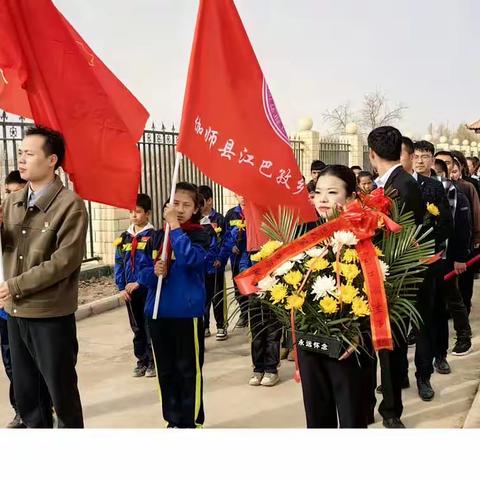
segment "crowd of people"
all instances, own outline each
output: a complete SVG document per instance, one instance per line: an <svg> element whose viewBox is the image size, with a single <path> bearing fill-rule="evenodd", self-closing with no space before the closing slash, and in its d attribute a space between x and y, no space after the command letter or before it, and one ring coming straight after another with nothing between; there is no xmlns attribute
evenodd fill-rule
<svg viewBox="0 0 480 480"><path fill-rule="evenodd" d="M361 428L373 423L377 392L384 397L378 409L386 428L402 428L402 389L410 388L408 346L415 347L414 365L417 391L422 400L431 401L436 393L430 377L435 373L446 375L452 373L446 354L462 356L472 352L470 317L476 268L465 265L480 246L480 207L479 158L466 158L461 151L437 151L430 141L414 142L392 127L378 127L367 136L372 173L357 166L327 165L318 159L311 163L311 179L305 184L321 223L359 194L383 188L397 198L402 210L412 212L417 225L423 225L428 205L436 207L432 236L437 260L427 267L415 303L423 321L418 329L411 327L408 336L394 329L395 349L375 354L368 341L361 353L350 350L325 369L303 352L299 359L307 426L314 428L348 427ZM248 250L243 198L237 194L238 204L223 215L214 208L212 188L179 182L173 200L163 206L163 219L170 229L168 241L164 242L165 229L150 224L152 203L148 195L138 194L136 209L130 212L131 226L115 240L115 281L125 301L133 336L134 377L157 377L162 401L162 414L169 428L198 428L204 424L202 367L205 355L205 339L214 332L217 341L226 341L232 329L250 327L252 370L248 385L272 387L279 383L278 367L283 359L293 360L293 345L288 331L256 295L243 296L233 281L238 315L230 323L226 271L234 277L252 265L252 252ZM0 286L2 354L10 384L10 400L16 414L9 427L52 427L52 410L60 427L83 427L83 419L75 369L78 348L74 320L86 216L81 200L63 187L55 171L62 163L65 147L60 133L36 127L27 133L19 153L20 172L12 172L6 179L8 196L2 209L5 280ZM158 277L163 277L157 320L153 318ZM456 332L456 342L449 348L449 318ZM444 275L453 270L458 275L444 282Z"/></svg>

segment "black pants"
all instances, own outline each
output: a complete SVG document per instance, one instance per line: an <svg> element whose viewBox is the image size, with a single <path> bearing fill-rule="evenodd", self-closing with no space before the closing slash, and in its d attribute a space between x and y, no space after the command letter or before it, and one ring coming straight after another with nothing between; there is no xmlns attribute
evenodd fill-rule
<svg viewBox="0 0 480 480"><path fill-rule="evenodd" d="M204 361L204 330L201 318L158 318L157 320L149 319L149 324L161 396L163 417L170 427L185 428L194 428L202 426L204 422L202 366Z"/></svg>
<svg viewBox="0 0 480 480"><path fill-rule="evenodd" d="M221 329L225 328L224 309L224 284L225 278L224 271L220 270L213 274L207 274L205 278L206 296L206 302L204 318L204 328L209 328L210 322L210 310L213 302L214 317L215 317L217 329Z"/></svg>
<svg viewBox="0 0 480 480"><path fill-rule="evenodd" d="M474 283L475 269L471 267L458 277L458 281L459 287L463 300L468 315L470 315L472 304L473 289Z"/></svg>
<svg viewBox="0 0 480 480"><path fill-rule="evenodd" d="M440 321L435 315L435 306L439 300L439 295L441 286L439 282L443 282L443 277L444 267L442 261L438 261L427 268L423 283L419 290L416 307L422 318L422 322L417 335L415 355L416 377L429 380L433 372L433 362L435 354L435 340Z"/></svg>
<svg viewBox="0 0 480 480"><path fill-rule="evenodd" d="M75 318L73 314L64 317L33 319L11 317L8 321L8 330L12 361L14 388L18 411L24 423L31 428L53 428L52 412L52 402L58 419L58 428L83 428L83 417L75 367L77 361L78 347Z"/></svg>
<svg viewBox="0 0 480 480"><path fill-rule="evenodd" d="M377 356L374 350L370 334L364 333L363 337L364 339L363 351L358 356L360 363L361 370L362 388L363 393L361 399L360 399L367 425L374 423L374 412L377 400L376 398L377 378Z"/></svg>
<svg viewBox="0 0 480 480"><path fill-rule="evenodd" d="M361 400L363 395L361 368L355 354L343 361L335 360L321 354L298 349L299 363L307 428L338 428L338 421L341 428L367 428L367 423Z"/></svg>
<svg viewBox="0 0 480 480"><path fill-rule="evenodd" d="M437 300L435 307L435 317L437 321L437 326L434 349L434 355L437 360L446 358L448 349L449 339L449 331L448 318L452 318L457 337L461 339L466 338L471 338L472 334L470 325L468 312L463 300L459 287L459 278L455 277L447 282L443 282L443 276L439 284ZM443 265L444 269L443 274L449 272L454 267L445 262Z"/></svg>
<svg viewBox="0 0 480 480"><path fill-rule="evenodd" d="M234 285L235 297L239 305L240 311L240 321L246 321L248 318L249 301L248 297L241 294L237 286L235 281L233 280ZM234 260L236 261L231 263L232 267L232 279L240 273L239 266L239 260Z"/></svg>
<svg viewBox="0 0 480 480"><path fill-rule="evenodd" d="M147 323L144 314L144 310L147 293L144 289L138 289L133 292L131 296L131 301L127 303L127 310L132 331L134 333L133 344L134 354L137 359L137 365L147 367L151 366L153 362L153 358Z"/></svg>
<svg viewBox="0 0 480 480"><path fill-rule="evenodd" d="M282 325L275 317L272 311L260 303L258 297L252 296L250 299L250 309L249 313L250 319L251 345L251 354L254 367L254 372L261 373L277 373L277 368L280 361L280 343L282 335Z"/></svg>
<svg viewBox="0 0 480 480"><path fill-rule="evenodd" d="M10 383L9 390L9 397L12 408L16 411L16 405L14 393L12 367L10 350L8 338L8 327L6 319L0 319L0 338L1 352L2 360L4 365L5 371Z"/></svg>

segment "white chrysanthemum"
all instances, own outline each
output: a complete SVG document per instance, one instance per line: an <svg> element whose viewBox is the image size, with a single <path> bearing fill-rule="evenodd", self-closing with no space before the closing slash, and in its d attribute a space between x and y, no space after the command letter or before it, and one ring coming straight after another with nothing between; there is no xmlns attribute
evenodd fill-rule
<svg viewBox="0 0 480 480"><path fill-rule="evenodd" d="M343 245L349 246L353 246L357 244L358 243L358 239L353 232L349 231L336 231L333 235L333 239L335 243L339 243Z"/></svg>
<svg viewBox="0 0 480 480"><path fill-rule="evenodd" d="M313 258L320 257L324 252L324 248L315 247L310 249L305 252L308 256Z"/></svg>
<svg viewBox="0 0 480 480"><path fill-rule="evenodd" d="M301 253L296 256L290 259L290 261L295 262L300 262L304 259L305 255L305 253Z"/></svg>
<svg viewBox="0 0 480 480"><path fill-rule="evenodd" d="M277 282L278 284L278 279L275 278L269 275L258 282L257 287L259 288L261 292L264 292L271 289Z"/></svg>
<svg viewBox="0 0 480 480"><path fill-rule="evenodd" d="M293 267L294 266L294 262L290 261L286 261L288 262L283 263L278 269L273 272L273 275L276 276L282 276L289 272Z"/></svg>
<svg viewBox="0 0 480 480"><path fill-rule="evenodd" d="M382 271L383 279L384 281L386 278L389 274L389 265L385 262L383 260L379 260L380 266Z"/></svg>
<svg viewBox="0 0 480 480"><path fill-rule="evenodd" d="M318 276L315 280L312 286L311 293L315 295L315 300L318 300L322 298L326 295L335 293L336 289L336 282L333 276Z"/></svg>

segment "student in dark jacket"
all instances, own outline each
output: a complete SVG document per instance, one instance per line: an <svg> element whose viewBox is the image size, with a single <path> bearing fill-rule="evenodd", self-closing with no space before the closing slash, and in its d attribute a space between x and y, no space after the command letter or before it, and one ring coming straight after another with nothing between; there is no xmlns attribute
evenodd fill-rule
<svg viewBox="0 0 480 480"><path fill-rule="evenodd" d="M377 187L383 187L386 191L393 190L397 194L400 205L404 212L412 211L416 224L420 225L423 221L426 209L420 187L415 179L403 169L400 162L402 142L402 134L394 127L386 126L374 129L368 136L369 156L371 164L379 174L376 180ZM403 411L402 394L402 384L405 380L404 375L404 368L408 347L405 337L407 333L394 326L392 332L397 341L393 352L383 350L379 352L381 367L382 378L383 400L379 407L379 411L383 418L383 423L386 428L405 428L400 419ZM404 320L408 325L408 319Z"/></svg>
<svg viewBox="0 0 480 480"><path fill-rule="evenodd" d="M432 228L431 238L435 241L435 253L441 255L445 253L448 239L453 235L453 220L445 191L441 182L431 176L434 163L434 145L427 141L422 141L414 143L408 138L403 136L402 145L402 164L405 170L415 178L420 186L423 199L430 209L424 221L425 229ZM441 263L437 261L428 267L424 274L424 280L418 292L417 301L417 308L422 318L422 323L419 330L416 334L416 342L415 359L417 388L420 398L425 401L431 401L434 396L434 391L430 382L430 378L434 371L433 366L435 351L435 340L438 335L438 323L435 313L435 305L438 300L438 296L443 289L440 284L443 280L443 269ZM408 360L405 356L404 361L405 368L403 376L408 378Z"/></svg>
<svg viewBox="0 0 480 480"><path fill-rule="evenodd" d="M210 336L210 311L213 302L214 315L217 329L216 336L216 341L221 341L226 340L228 336L227 325L224 312L225 267L229 257L229 251L223 248L225 241L226 230L224 217L213 208L213 193L211 187L204 185L199 187L199 192L202 196L204 200L202 211L202 218L201 223L210 227L210 247L207 255L205 283L207 297L205 306L204 321L205 337Z"/></svg>
<svg viewBox="0 0 480 480"><path fill-rule="evenodd" d="M171 229L167 246L167 256L165 261L161 260L164 236L164 230L160 231L147 242L144 264L141 270L139 283L148 289L145 311L148 320L161 395L163 416L169 428L200 428L204 422L202 369L204 357L204 332L202 319L205 307L205 261L209 245L209 238L204 228L199 224L200 216L199 192L191 183L181 182L177 184L173 206L165 207L164 216ZM153 318L157 284L159 275L163 280L157 319Z"/></svg>
<svg viewBox="0 0 480 480"><path fill-rule="evenodd" d="M244 198L240 195L236 195L238 205L227 212L225 218L226 234L222 248L229 253L232 272L232 280L240 271L240 261L247 247L247 241L245 219L243 208L245 204ZM239 329L248 326L248 298L240 294L240 293L234 281L235 297L239 305L240 311L240 317L236 325Z"/></svg>
<svg viewBox="0 0 480 480"><path fill-rule="evenodd" d="M141 260L145 253L146 244L155 231L153 226L149 221L151 209L151 198L144 193L137 196L136 208L130 212L131 225L115 242L116 247L114 272L116 284L126 303L131 328L134 335L133 342L133 348L137 363L133 371L133 377L152 377L156 375L150 341L147 329L144 313L147 293L147 289L139 285L138 281L140 269L143 264Z"/></svg>

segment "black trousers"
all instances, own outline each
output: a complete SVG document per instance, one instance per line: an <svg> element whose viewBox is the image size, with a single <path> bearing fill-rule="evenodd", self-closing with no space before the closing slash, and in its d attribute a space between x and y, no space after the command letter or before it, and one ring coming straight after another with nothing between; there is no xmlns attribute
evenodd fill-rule
<svg viewBox="0 0 480 480"><path fill-rule="evenodd" d="M10 403L12 407L15 411L17 410L16 405L13 384L13 379L11 357L9 344L8 337L8 329L7 320L3 319L0 319L0 339L1 353L2 359L7 377L10 383L9 390L9 395Z"/></svg>
<svg viewBox="0 0 480 480"><path fill-rule="evenodd" d="M363 337L364 341L363 349L358 356L360 364L361 370L362 389L363 393L361 398L362 410L364 413L367 425L374 423L374 413L377 400L376 398L377 378L377 356L374 350L370 334L364 333Z"/></svg>
<svg viewBox="0 0 480 480"><path fill-rule="evenodd" d="M452 317L455 330L458 338L470 338L472 334L470 325L468 312L463 300L463 297L460 291L459 284L459 277L455 277L447 282L442 279L439 283L437 301L435 305L435 317L437 321L437 326L434 349L434 355L437 360L446 358L448 349L449 339L449 330L448 319ZM443 275L452 270L453 266L444 261L443 266Z"/></svg>
<svg viewBox="0 0 480 480"><path fill-rule="evenodd" d="M202 366L204 361L204 331L202 318L158 318L157 320L149 319L149 324L158 379L160 387L163 417L170 427L185 428L194 428L201 427L204 422Z"/></svg>
<svg viewBox="0 0 480 480"><path fill-rule="evenodd" d="M435 340L438 335L439 320L435 315L435 306L439 300L439 295L441 286L439 282L443 282L443 277L444 267L442 261L438 261L430 265L425 273L424 281L419 290L416 307L422 318L422 322L417 335L415 355L416 377L429 380L433 372L433 362L435 355Z"/></svg>
<svg viewBox="0 0 480 480"><path fill-rule="evenodd" d="M240 311L240 320L243 321L248 319L249 301L248 297L241 294L237 286L235 281L233 280L234 285L235 297L239 305ZM235 262L232 262L232 279L240 273L239 264L239 260L235 260Z"/></svg>
<svg viewBox="0 0 480 480"><path fill-rule="evenodd" d="M225 275L223 270L219 270L214 274L207 274L205 278L206 296L206 303L204 317L204 328L209 328L210 322L210 311L212 303L213 303L214 316L215 318L217 329L225 328L224 309L224 289Z"/></svg>
<svg viewBox="0 0 480 480"><path fill-rule="evenodd" d="M8 330L12 361L13 381L18 411L24 423L31 428L53 428L52 403L58 419L58 428L83 428L83 414L77 382L76 366L78 351L75 316L72 314L65 317L33 319L11 317L8 321Z"/></svg>
<svg viewBox="0 0 480 480"><path fill-rule="evenodd" d="M470 315L472 304L473 289L474 283L475 272L475 268L471 267L458 277L458 281L459 287L463 300L468 315Z"/></svg>
<svg viewBox="0 0 480 480"><path fill-rule="evenodd" d="M133 292L131 296L131 301L126 303L131 328L134 335L133 342L134 355L137 359L137 365L148 367L153 363L153 357L151 347L151 343L144 311L147 293L145 290L138 289Z"/></svg>
<svg viewBox="0 0 480 480"><path fill-rule="evenodd" d="M355 354L343 361L335 360L321 354L298 349L299 365L306 418L307 428L362 428L367 428L367 423L361 399L365 393L362 388L362 381L361 368Z"/></svg>
<svg viewBox="0 0 480 480"><path fill-rule="evenodd" d="M280 344L282 336L282 325L278 319L274 316L273 312L261 304L257 296L251 296L250 303L249 319L251 336L251 354L254 367L254 372L261 373L277 373L277 368L280 361Z"/></svg>

